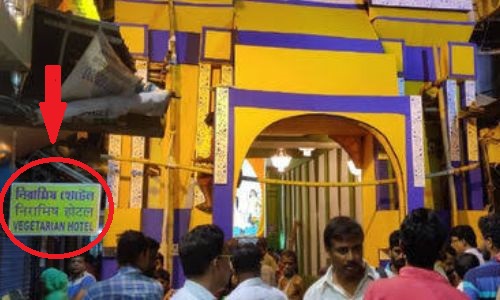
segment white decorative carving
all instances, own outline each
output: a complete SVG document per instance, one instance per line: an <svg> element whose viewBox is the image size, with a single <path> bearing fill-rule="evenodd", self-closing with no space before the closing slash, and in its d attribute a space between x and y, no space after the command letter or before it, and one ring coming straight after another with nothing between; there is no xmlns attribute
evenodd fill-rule
<svg viewBox="0 0 500 300"><path fill-rule="evenodd" d="M467 144L467 155L468 161L478 161L479 159L478 139L477 126L477 120L474 118L470 118L466 120ZM475 100L476 102L476 82L472 80L467 80L464 84L465 103L466 107L470 107Z"/></svg>
<svg viewBox="0 0 500 300"><path fill-rule="evenodd" d="M131 165L131 179L130 202L130 208L141 208L143 200L143 187L144 169L144 165L141 163L137 163L133 162ZM132 136L132 158L144 158L145 152L145 138L138 136Z"/></svg>
<svg viewBox="0 0 500 300"><path fill-rule="evenodd" d="M460 161L460 140L459 125L457 109L457 84L456 80L446 80L446 98L447 106L446 104L447 111L448 131L448 135L450 143L450 153L451 161Z"/></svg>
<svg viewBox="0 0 500 300"><path fill-rule="evenodd" d="M470 107L475 100L476 102L476 82L472 80L467 80L464 82L464 86L465 92L464 90L465 98L465 103L466 107Z"/></svg>
<svg viewBox="0 0 500 300"><path fill-rule="evenodd" d="M473 9L472 0L371 0L372 5L386 6L403 7L434 9L455 10L464 10L469 11Z"/></svg>
<svg viewBox="0 0 500 300"><path fill-rule="evenodd" d="M414 187L424 187L425 183L424 151L423 134L423 122L422 101L420 96L411 96L410 99L411 127L411 138L413 154L412 161L413 159L413 165Z"/></svg>
<svg viewBox="0 0 500 300"><path fill-rule="evenodd" d="M227 167L228 149L227 151L228 143L228 132L229 110L229 88L219 87L216 91L215 121L215 146L214 169L214 184L227 184Z"/></svg>
<svg viewBox="0 0 500 300"><path fill-rule="evenodd" d="M211 83L211 75L212 69L210 64L199 64L199 71L198 94L197 116L196 151L196 157L207 158L211 156L212 145L212 128L204 122L208 112L212 109L208 106L210 105Z"/></svg>
<svg viewBox="0 0 500 300"><path fill-rule="evenodd" d="M107 183L110 188L113 200L114 206L116 209L118 206L119 191L120 175L120 162L113 160L108 160L108 166ZM109 136L108 155L118 157L121 155L121 150L122 138L120 135L116 135L110 134ZM108 200L106 204L108 207Z"/></svg>

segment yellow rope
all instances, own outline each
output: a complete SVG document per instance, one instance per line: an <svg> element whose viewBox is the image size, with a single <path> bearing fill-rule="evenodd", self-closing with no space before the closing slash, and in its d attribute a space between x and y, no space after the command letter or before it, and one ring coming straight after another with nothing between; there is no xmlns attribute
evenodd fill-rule
<svg viewBox="0 0 500 300"><path fill-rule="evenodd" d="M255 180L259 182L269 184L290 185L312 187L354 187L358 186L381 185L392 184L396 183L396 178L373 181L355 182L316 182L294 181L274 179L255 177ZM124 158L107 155L101 155L101 158L119 161L134 162L149 165L155 165L170 169L177 169L208 174L213 174L213 169L190 166L186 166L177 164L156 162L145 159L135 158Z"/></svg>

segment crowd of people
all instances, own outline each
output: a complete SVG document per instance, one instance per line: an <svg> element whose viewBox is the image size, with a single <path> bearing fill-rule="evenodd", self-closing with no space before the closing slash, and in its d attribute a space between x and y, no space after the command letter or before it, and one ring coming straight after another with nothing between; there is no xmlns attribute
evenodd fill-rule
<svg viewBox="0 0 500 300"><path fill-rule="evenodd" d="M291 250L282 250L278 257L268 250L265 238L260 238L256 243L233 239L225 242L223 231L215 225L200 225L183 236L179 244L179 255L185 279L183 287L175 291L170 286L170 275L163 267L163 257L158 253L159 243L137 231L126 231L119 237L116 256L120 267L116 275L99 283L85 268L85 256L72 257L69 266L70 276L51 267L42 273L45 300L99 300L130 299L213 300L217 299L238 300L262 299L277 300L363 299L371 300L412 299L461 299L500 300L500 216L493 214L481 217L478 224L482 237L481 248L478 248L477 238L472 228L467 225L456 226L449 231L434 211L422 208L413 211L405 218L400 227L389 236L387 253L390 261L376 268L371 266L363 259L364 233L361 226L352 218L341 216L331 219L324 229L323 236L324 247L328 255L328 265L320 271L320 278L308 287L298 271L297 254Z"/></svg>

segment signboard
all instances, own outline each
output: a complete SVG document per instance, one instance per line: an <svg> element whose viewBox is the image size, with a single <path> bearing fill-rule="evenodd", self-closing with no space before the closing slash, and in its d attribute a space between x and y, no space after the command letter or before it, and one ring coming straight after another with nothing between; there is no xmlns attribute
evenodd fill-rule
<svg viewBox="0 0 500 300"><path fill-rule="evenodd" d="M97 234L99 222L99 213L101 194L101 186L97 184L48 183L13 183L11 189L11 199L10 208L9 227L14 235L43 236L85 236Z"/></svg>

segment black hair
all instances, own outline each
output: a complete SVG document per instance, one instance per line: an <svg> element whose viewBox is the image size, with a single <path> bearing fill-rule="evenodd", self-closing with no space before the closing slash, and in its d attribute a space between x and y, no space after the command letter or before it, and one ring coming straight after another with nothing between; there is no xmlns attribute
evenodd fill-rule
<svg viewBox="0 0 500 300"><path fill-rule="evenodd" d="M150 243L145 235L141 232L133 230L127 230L120 235L118 239L116 257L118 262L120 266L129 265L129 264L134 265L141 254L150 248Z"/></svg>
<svg viewBox="0 0 500 300"><path fill-rule="evenodd" d="M447 232L446 228L440 220L436 213L426 208L420 208L412 211L409 215L405 217L400 229L401 233L401 243L402 249L405 254L409 265L428 269L432 269L447 238Z"/></svg>
<svg viewBox="0 0 500 300"><path fill-rule="evenodd" d="M267 242L266 238L262 237L258 238L258 239L256 243L257 247L263 250L267 251Z"/></svg>
<svg viewBox="0 0 500 300"><path fill-rule="evenodd" d="M339 216L330 220L326 226L323 234L325 247L328 251L332 246L333 240L343 241L348 240L354 238L360 238L363 242L364 238L364 234L362 229L360 225L354 220L348 217L344 216Z"/></svg>
<svg viewBox="0 0 500 300"><path fill-rule="evenodd" d="M456 237L460 240L465 240L469 245L473 247L477 247L476 236L471 226L467 225L460 225L452 228L450 233L450 237Z"/></svg>
<svg viewBox="0 0 500 300"><path fill-rule="evenodd" d="M238 274L246 273L250 272L260 276L261 263L262 257L262 253L260 249L256 244L251 243L247 243L239 246L235 250L232 255L232 261L233 267L237 275Z"/></svg>
<svg viewBox="0 0 500 300"><path fill-rule="evenodd" d="M491 238L494 248L500 249L500 216L495 214L489 214L491 215L481 217L478 222L479 227L482 235L484 239Z"/></svg>
<svg viewBox="0 0 500 300"><path fill-rule="evenodd" d="M201 225L196 227L188 233L183 236L179 244L179 254L184 273L187 278L203 275L207 270L212 260L222 254L224 243L224 235L221 229L215 225Z"/></svg>
<svg viewBox="0 0 500 300"><path fill-rule="evenodd" d="M460 255L455 259L454 266L455 271L461 280L462 280L467 272L467 271L480 265L479 259L474 255L469 253L465 253L461 255Z"/></svg>
<svg viewBox="0 0 500 300"><path fill-rule="evenodd" d="M157 252L159 248L159 242L154 239L150 237L146 237L147 239L148 245L147 249L148 248L152 254L154 253L155 255L155 259L157 256Z"/></svg>
<svg viewBox="0 0 500 300"><path fill-rule="evenodd" d="M294 251L290 250L285 250L281 252L280 256L283 257L288 257L293 258L296 264L298 263L298 259L296 253Z"/></svg>
<svg viewBox="0 0 500 300"><path fill-rule="evenodd" d="M400 246L400 230L396 230L392 232L389 237L389 248L392 249Z"/></svg>
<svg viewBox="0 0 500 300"><path fill-rule="evenodd" d="M154 278L157 279L162 279L170 282L170 274L167 270L163 269L157 269L159 270L155 270L154 274Z"/></svg>

